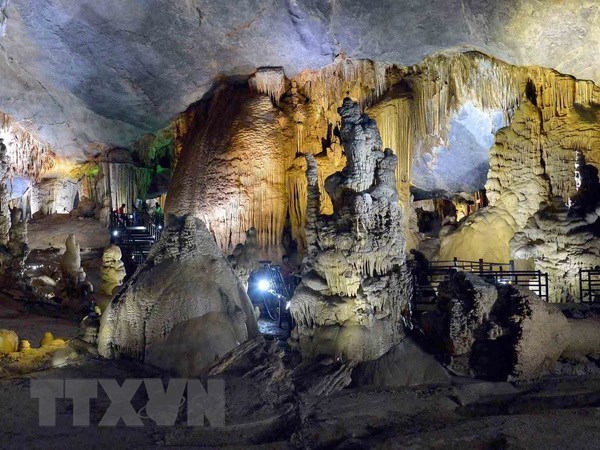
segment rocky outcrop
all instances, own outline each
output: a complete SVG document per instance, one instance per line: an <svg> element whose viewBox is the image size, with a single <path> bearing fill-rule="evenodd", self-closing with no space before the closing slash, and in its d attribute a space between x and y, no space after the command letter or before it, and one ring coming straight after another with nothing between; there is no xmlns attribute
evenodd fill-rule
<svg viewBox="0 0 600 450"><path fill-rule="evenodd" d="M582 358L599 355L600 350L600 329L596 318L577 320L569 319L555 306L543 301L529 290L509 285L495 286L470 273L458 272L439 286L439 307L443 320L442 346L449 358L448 368L454 373L495 380L524 380L536 378L551 370L560 358Z"/></svg>
<svg viewBox="0 0 600 450"><path fill-rule="evenodd" d="M561 198L556 198L550 203L545 203L538 212L531 217L523 229L515 234L510 243L513 254L518 258L525 259L532 258L536 269L548 274L549 284L549 299L554 302L568 302L579 301L579 270L594 268L600 265L600 243L598 239L597 230L593 216L597 216L594 211L590 218L591 224L583 217L568 207Z"/></svg>
<svg viewBox="0 0 600 450"><path fill-rule="evenodd" d="M307 254L303 281L296 291L291 301L291 312L297 324L294 334L304 357L309 360L320 355L329 355L343 360L358 361L376 359L400 341L404 334L402 315L407 312L410 294L410 283L405 264L402 211L399 205L394 175L397 159L389 149L383 150L376 122L362 114L358 105L347 98L338 110L342 118L341 139L346 151L347 164L344 170L328 177L324 184L331 198L334 210L331 216L320 215L317 169L313 156L307 155L308 200L307 205Z"/></svg>
<svg viewBox="0 0 600 450"><path fill-rule="evenodd" d="M352 374L352 385L358 387L390 388L434 384L447 384L450 380L450 375L436 359L422 349L409 337L405 337L403 341L378 359L361 363L356 367Z"/></svg>
<svg viewBox="0 0 600 450"><path fill-rule="evenodd" d="M30 251L27 234L27 222L22 219L22 213L20 209L13 207L10 211L10 228L8 234L8 240L5 246L0 246L0 267L3 273L5 283L11 284L22 283L25 267L25 261Z"/></svg>
<svg viewBox="0 0 600 450"><path fill-rule="evenodd" d="M102 316L98 340L98 348L101 355L108 357L131 356L162 368L171 370L183 376L193 376L203 372L214 361L257 333L258 329L249 299L237 279L231 267L222 256L205 224L191 215L183 217L171 217L159 243L155 244L147 259L112 301Z"/></svg>
<svg viewBox="0 0 600 450"><path fill-rule="evenodd" d="M228 256L228 260L232 266L238 278L246 290L248 289L248 282L252 272L259 268L260 252L257 242L257 230L252 227L246 233L246 238L244 243L239 243L235 248L232 254Z"/></svg>

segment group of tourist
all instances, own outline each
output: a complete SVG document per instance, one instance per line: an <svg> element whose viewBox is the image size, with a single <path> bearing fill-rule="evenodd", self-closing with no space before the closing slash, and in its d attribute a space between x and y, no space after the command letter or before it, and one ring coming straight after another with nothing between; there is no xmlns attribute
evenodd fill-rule
<svg viewBox="0 0 600 450"><path fill-rule="evenodd" d="M136 226L139 224L141 215L148 214L156 225L162 226L164 223L164 211L160 204L156 202L153 208L149 208L147 203L138 199L137 204L132 204L132 211L131 215L127 210L125 202L116 210L114 212L118 222L125 226Z"/></svg>

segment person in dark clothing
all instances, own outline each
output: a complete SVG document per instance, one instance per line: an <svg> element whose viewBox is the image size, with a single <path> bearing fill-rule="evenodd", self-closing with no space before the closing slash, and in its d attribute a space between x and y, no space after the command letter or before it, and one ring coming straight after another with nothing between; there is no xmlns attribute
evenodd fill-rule
<svg viewBox="0 0 600 450"><path fill-rule="evenodd" d="M163 225L164 218L164 214L163 210L158 202L155 203L154 214L154 220L157 225Z"/></svg>

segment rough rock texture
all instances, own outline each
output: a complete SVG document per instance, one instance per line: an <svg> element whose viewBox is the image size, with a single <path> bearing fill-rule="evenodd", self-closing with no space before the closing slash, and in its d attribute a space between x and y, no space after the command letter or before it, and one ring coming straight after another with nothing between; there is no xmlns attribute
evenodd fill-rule
<svg viewBox="0 0 600 450"><path fill-rule="evenodd" d="M10 220L11 224L8 235L8 241L5 246L0 247L0 268L4 269L5 281L9 284L19 283L23 281L23 277L25 265L25 261L30 251L27 235L27 222L22 219L22 213L20 209L12 208L10 211L11 215Z"/></svg>
<svg viewBox="0 0 600 450"><path fill-rule="evenodd" d="M598 214L600 210L600 185L597 168L586 163L583 153L578 150L574 176L577 191L569 200L569 207L562 197L555 197L549 202L545 202L520 231L516 233L510 242L511 253L521 259L533 259L535 268L549 274L549 295L551 300L557 302L579 301L579 269L588 269L600 266L600 243L598 239L599 229Z"/></svg>
<svg viewBox="0 0 600 450"><path fill-rule="evenodd" d="M396 185L400 201L408 207L411 184L419 198L440 197L453 198L460 190L471 194L484 188L489 165L491 169L488 187L494 200L524 174L522 161L531 162L536 174L548 176L553 190L565 196L571 194L572 154L579 147L596 162L597 127L594 114L600 99L600 90L592 83L538 67L516 67L477 52L453 53L429 56L415 66L405 67L380 62L340 57L322 69L305 71L282 80L280 70L260 68L249 80L232 77L222 80L212 93L180 115L169 130L157 134L156 139L160 144L169 133L180 161L175 170L172 191L182 191L167 201L167 209L180 214L189 211L206 220L224 251L229 254L244 238L245 231L251 227L257 228L259 247L272 258L276 247L292 238L302 254L306 248L306 200L307 186L305 153L315 156L322 214L332 214L333 206L325 188L325 179L343 168L346 162L340 141L341 122L336 109L346 96L354 98L379 125L383 148L393 148L396 155ZM490 154L495 129L516 122L515 126L501 132ZM508 259L508 237L502 240L503 259ZM545 170L538 155L539 150L544 154ZM527 193L517 190L517 198L527 197ZM519 175L503 174L504 168ZM541 143L529 145L538 136ZM190 181L194 173L199 174L195 182Z"/></svg>
<svg viewBox="0 0 600 450"><path fill-rule="evenodd" d="M380 388L387 388L433 384L444 384L450 382L450 376L444 368L434 357L423 350L410 338L406 337L402 342L391 349L377 360L360 363L352 374L352 385L359 387L366 386Z"/></svg>
<svg viewBox="0 0 600 450"><path fill-rule="evenodd" d="M7 186L9 165L8 167L7 146L0 140L0 244L6 244L8 241L8 235L10 227L10 216L9 203L10 195Z"/></svg>
<svg viewBox="0 0 600 450"><path fill-rule="evenodd" d="M76 208L71 211L70 214L73 217L94 218L96 214L96 210L97 206L95 202L84 196L79 201L79 203Z"/></svg>
<svg viewBox="0 0 600 450"><path fill-rule="evenodd" d="M600 329L596 318L576 320L569 319L556 307L543 301L529 290L508 285L496 287L470 273L458 272L439 286L439 308L444 318L443 333L443 345L450 358L448 367L453 373L497 380L524 380L536 378L552 369L560 358L579 358L597 355L600 351Z"/></svg>
<svg viewBox="0 0 600 450"><path fill-rule="evenodd" d="M0 67L0 78L5 81L0 106L17 119L33 125L41 137L66 154L80 156L82 150L92 153L91 142L113 146L124 145L145 133L165 126L168 120L208 91L211 83L219 74L249 73L261 66L283 66L288 76L306 68L322 67L342 53L355 57L389 61L404 65L414 65L427 54L440 50L477 49L513 63L544 66L570 72L581 78L600 81L600 70L594 62L599 25L595 0L556 2L540 8L537 0L485 1L434 1L419 3L407 0L389 0L376 3L353 0L324 1L302 0L269 1L229 0L216 3L199 0L164 2L157 0L134 1L130 0L40 2L36 0L12 0L0 15L7 34L2 39L3 63ZM22 95L23 86L28 86L27 95Z"/></svg>
<svg viewBox="0 0 600 450"><path fill-rule="evenodd" d="M251 273L259 267L260 254L257 242L257 232L255 228L250 228L246 233L246 238L244 244L237 244L233 252L228 258L228 260L234 269L234 270L239 280L247 291L248 288L248 281Z"/></svg>
<svg viewBox="0 0 600 450"><path fill-rule="evenodd" d="M488 261L505 262L512 258L509 242L513 235L524 227L543 202L549 202L557 195L566 202L577 193L574 169L578 154L583 153L590 164L599 165L600 155L596 150L600 145L600 123L595 120L598 109L597 88L590 84L555 73L528 69L529 78L522 77L517 92L521 92L517 108L509 126L500 130L496 135L496 140L490 151L490 168L485 189L490 206L477 211L466 219L456 231L442 238L438 258L444 261L456 257L469 260L483 258Z"/></svg>
<svg viewBox="0 0 600 450"><path fill-rule="evenodd" d="M102 283L100 288L100 292L108 296L112 296L116 287L121 286L126 275L126 272L124 264L122 260L122 253L120 247L112 245L105 249L102 258L102 264L101 273Z"/></svg>
<svg viewBox="0 0 600 450"><path fill-rule="evenodd" d="M220 248L227 254L231 253L239 242L244 242L247 230L254 226L257 232L257 241L267 257L279 257L282 252L281 245L286 216L285 155L282 143L282 131L278 122L281 114L273 105L270 97L253 92L247 85L221 85L210 100L191 108L186 119L181 125L192 127L184 134L185 144L179 156L170 187L165 208L167 213L178 215L191 214L203 220L213 233Z"/></svg>
<svg viewBox="0 0 600 450"><path fill-rule="evenodd" d="M297 324L295 332L303 357L309 360L320 355L330 355L343 360L360 361L378 358L403 338L402 314L407 312L410 292L410 284L405 263L402 211L399 205L394 174L397 159L389 149L382 151L381 139L375 122L361 112L358 104L347 98L338 110L342 118L341 141L346 151L347 163L345 168L327 178L324 185L331 198L334 210L331 216L320 215L317 164L311 155L307 156L308 199L307 204L307 255L303 280L291 301L291 312Z"/></svg>
<svg viewBox="0 0 600 450"><path fill-rule="evenodd" d="M213 238L202 221L189 215L179 218L171 216L159 243L153 247L148 258L116 296L102 315L98 344L99 353L106 357L131 356L186 376L197 375L216 359L256 334L258 329L249 299L237 279L232 269L222 256Z"/></svg>
<svg viewBox="0 0 600 450"><path fill-rule="evenodd" d="M284 352L276 341L268 341L262 336L257 336L238 346L210 366L208 370L208 376L225 378L227 405L227 423L234 421L247 421L249 416L265 419L277 415L290 408L295 392L290 372L283 362Z"/></svg>
<svg viewBox="0 0 600 450"><path fill-rule="evenodd" d="M40 205L39 209L43 215L70 213L76 206L75 203L79 188L78 183L72 180L52 178L44 180L36 186L37 193Z"/></svg>
<svg viewBox="0 0 600 450"><path fill-rule="evenodd" d="M562 198L555 198L552 203L543 205L540 210L531 217L523 229L515 234L510 243L513 254L520 259L533 258L536 269L549 274L549 297L552 302L566 302L579 301L579 269L594 268L600 265L600 244L594 224L587 223L586 219L567 207ZM591 220L596 221L598 216L594 213Z"/></svg>

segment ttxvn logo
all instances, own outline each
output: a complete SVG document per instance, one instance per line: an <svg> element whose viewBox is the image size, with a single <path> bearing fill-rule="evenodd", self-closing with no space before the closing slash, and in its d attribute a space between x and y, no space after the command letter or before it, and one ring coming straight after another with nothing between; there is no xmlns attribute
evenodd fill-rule
<svg viewBox="0 0 600 450"><path fill-rule="evenodd" d="M180 411L185 407L188 426L205 426L205 418L212 427L221 427L225 425L225 388L224 381L220 379L208 379L205 387L199 379L170 379L165 387L161 378L127 379L121 385L116 379L53 379L31 380L30 393L31 398L39 399L39 426L56 426L56 401L62 399L71 399L73 407L73 426L90 426L90 400L99 398L99 386L111 403L97 425L103 427L116 426L121 419L126 426L144 426L142 418L149 418L160 426L171 426L175 424ZM131 403L143 384L149 401L137 411Z"/></svg>

